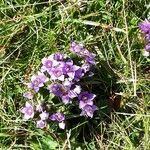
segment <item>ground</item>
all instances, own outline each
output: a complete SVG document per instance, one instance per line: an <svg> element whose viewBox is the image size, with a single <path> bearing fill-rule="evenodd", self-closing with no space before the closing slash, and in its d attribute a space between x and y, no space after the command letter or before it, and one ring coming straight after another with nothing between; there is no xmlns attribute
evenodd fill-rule
<svg viewBox="0 0 150 150"><path fill-rule="evenodd" d="M82 1L76 0L12 0L0 0L0 71L0 127L0 149L4 150L13 149L19 150L22 149L46 150L57 149L86 149L90 150L99 149L109 150L114 149L135 150L150 149L150 104L149 100L150 88L150 59L143 56L145 43L143 35L139 32L138 24L147 18L150 18L150 4L148 0L134 0L130 1L124 0L119 0L115 1L109 0L86 0ZM23 122L22 115L19 110L25 104L25 100L22 96L25 90L24 82L28 82L33 74L39 69L42 58L55 52L60 51L70 54L69 48L72 40L83 44L92 52L96 54L96 65L94 77L86 82L97 95L97 102L99 109L95 118L87 120L77 119L73 117L69 123L68 128L63 131L59 129L55 130L55 126L45 129L37 129L32 121Z"/></svg>

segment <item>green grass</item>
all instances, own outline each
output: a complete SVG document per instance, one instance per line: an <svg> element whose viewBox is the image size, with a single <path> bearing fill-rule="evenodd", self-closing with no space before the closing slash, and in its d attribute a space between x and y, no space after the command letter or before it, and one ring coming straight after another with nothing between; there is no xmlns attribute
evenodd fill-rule
<svg viewBox="0 0 150 150"><path fill-rule="evenodd" d="M0 149L4 150L13 149L19 150L24 149L44 150L59 149L74 149L78 150L85 149L92 150L96 149L109 150L117 149L132 150L150 150L150 104L149 100L150 90L150 77L149 73L150 59L142 56L144 46L144 42L138 28L138 23L147 18L150 14L150 4L148 0L131 0L133 1L119 0L115 1L109 0L85 0L80 4L75 0L69 0L65 1L55 0L44 1L40 0L1 0L0 5L0 91ZM87 80L87 84L93 84L93 89L98 96L97 103L101 106L98 114L99 118L88 121L75 122L71 128L65 131L55 131L55 125L46 130L36 129L33 121L23 122L19 109L24 105L25 101L22 95L25 90L23 83L29 81L31 76L39 69L41 59L45 56L57 51L62 51L69 54L69 45L72 40L82 42L91 51L97 54L97 61L96 74L91 82ZM104 29L110 23L114 27L111 29ZM111 104L109 109L106 108L108 102Z"/></svg>

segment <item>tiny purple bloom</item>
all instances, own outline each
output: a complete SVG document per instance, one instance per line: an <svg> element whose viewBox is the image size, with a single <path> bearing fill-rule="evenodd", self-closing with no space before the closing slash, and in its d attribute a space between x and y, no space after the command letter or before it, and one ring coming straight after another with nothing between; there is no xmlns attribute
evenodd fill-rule
<svg viewBox="0 0 150 150"><path fill-rule="evenodd" d="M150 30L148 35L147 33L145 36L147 41L150 42Z"/></svg>
<svg viewBox="0 0 150 150"><path fill-rule="evenodd" d="M54 54L54 60L59 61L63 61L66 57L63 53L59 52L58 52Z"/></svg>
<svg viewBox="0 0 150 150"><path fill-rule="evenodd" d="M86 106L87 105L93 105L93 99L97 96L94 94L86 92L83 92L79 94L81 95L78 96L79 102L79 108L82 108Z"/></svg>
<svg viewBox="0 0 150 150"><path fill-rule="evenodd" d="M42 129L46 127L47 125L47 123L46 122L42 120L38 120L36 126L37 128L41 128Z"/></svg>
<svg viewBox="0 0 150 150"><path fill-rule="evenodd" d="M67 75L72 79L74 79L75 73L75 71L79 69L81 67L79 67L75 65L73 65L73 61L69 61L65 63L64 64L62 70L63 68L63 72L66 76Z"/></svg>
<svg viewBox="0 0 150 150"><path fill-rule="evenodd" d="M43 58L42 61L43 66L42 66L41 70L42 72L47 71L48 71L52 68L53 64L53 61L47 58Z"/></svg>
<svg viewBox="0 0 150 150"><path fill-rule="evenodd" d="M74 52L75 53L80 56L80 53L83 49L83 45L82 44L78 44L74 42L71 43L70 51Z"/></svg>
<svg viewBox="0 0 150 150"><path fill-rule="evenodd" d="M71 103L71 100L69 96L67 95L63 95L61 98L63 103L66 104Z"/></svg>
<svg viewBox="0 0 150 150"><path fill-rule="evenodd" d="M49 73L51 76L52 81L53 80L57 80L57 79L61 81L64 81L64 77L63 73L62 68L56 67L58 68L53 68Z"/></svg>
<svg viewBox="0 0 150 150"><path fill-rule="evenodd" d="M43 67L42 65L41 70L41 72L45 72L45 71L49 72L52 68L58 66L59 64L60 63L55 60L54 59L54 54L51 55L47 57L44 57L42 60Z"/></svg>
<svg viewBox="0 0 150 150"><path fill-rule="evenodd" d="M63 113L58 112L56 113L55 113L50 116L50 120L55 121L61 122L65 120L65 117Z"/></svg>
<svg viewBox="0 0 150 150"><path fill-rule="evenodd" d="M72 79L66 78L65 79L63 83L64 86L69 88L73 85L71 84L75 84L72 82Z"/></svg>
<svg viewBox="0 0 150 150"><path fill-rule="evenodd" d="M84 63L82 66L83 71L84 69L84 73L87 73L90 69L91 65L87 63Z"/></svg>
<svg viewBox="0 0 150 150"><path fill-rule="evenodd" d="M30 99L34 98L33 97L33 94L31 92L27 92L23 94L23 97Z"/></svg>
<svg viewBox="0 0 150 150"><path fill-rule="evenodd" d="M79 68L79 69L75 71L75 76L74 80L79 81L84 75L84 70L81 68Z"/></svg>
<svg viewBox="0 0 150 150"><path fill-rule="evenodd" d="M150 43L149 43L145 46L145 50L149 52L150 52Z"/></svg>
<svg viewBox="0 0 150 150"><path fill-rule="evenodd" d="M94 65L95 65L95 54L92 53L88 56L87 56L85 60L87 64L88 63Z"/></svg>
<svg viewBox="0 0 150 150"><path fill-rule="evenodd" d="M48 90L54 94L54 95L58 96L62 96L64 94L65 90L63 86L64 85L62 85L58 83L52 83L52 84L48 86Z"/></svg>
<svg viewBox="0 0 150 150"><path fill-rule="evenodd" d="M34 117L34 109L32 105L30 103L26 102L25 108L24 106L20 111L24 114L24 119L27 120Z"/></svg>
<svg viewBox="0 0 150 150"><path fill-rule="evenodd" d="M37 104L39 105L36 105L36 111L41 112L43 111L43 108L41 104Z"/></svg>
<svg viewBox="0 0 150 150"><path fill-rule="evenodd" d="M28 85L28 88L34 89L35 92L38 92L40 87L43 87L45 82L49 81L48 80L48 79L43 73L39 72L38 71L38 75L33 75L31 78L31 83L26 84Z"/></svg>
<svg viewBox="0 0 150 150"><path fill-rule="evenodd" d="M42 121L43 120L47 120L49 116L49 113L48 113L45 111L43 112L39 115Z"/></svg>
<svg viewBox="0 0 150 150"><path fill-rule="evenodd" d="M86 63L88 63L94 65L95 63L95 57L96 55L90 52L85 48L84 48L82 44L78 44L74 42L73 43L72 41L70 50L75 53L79 56L80 56L85 59Z"/></svg>
<svg viewBox="0 0 150 150"><path fill-rule="evenodd" d="M69 90L68 92L68 96L71 98L79 97L77 96L79 95L81 91L81 87L77 85L75 85L74 88Z"/></svg>
<svg viewBox="0 0 150 150"><path fill-rule="evenodd" d="M83 49L82 50L80 53L82 57L89 56L91 53L85 48Z"/></svg>
<svg viewBox="0 0 150 150"><path fill-rule="evenodd" d="M146 33L144 34L150 33L150 23L146 18L146 20L140 23L139 26L140 30L144 33Z"/></svg>
<svg viewBox="0 0 150 150"><path fill-rule="evenodd" d="M97 106L93 105L92 106L90 105L85 105L82 109L82 111L80 115L82 116L91 117L92 118L95 111L98 110Z"/></svg>

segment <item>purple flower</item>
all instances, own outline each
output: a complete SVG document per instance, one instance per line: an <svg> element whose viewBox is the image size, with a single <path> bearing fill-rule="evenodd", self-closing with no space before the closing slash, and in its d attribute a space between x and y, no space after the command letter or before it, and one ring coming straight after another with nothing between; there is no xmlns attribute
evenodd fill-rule
<svg viewBox="0 0 150 150"><path fill-rule="evenodd" d="M150 42L150 31L149 33L145 35L147 41Z"/></svg>
<svg viewBox="0 0 150 150"><path fill-rule="evenodd" d="M42 60L43 67L42 65L41 70L41 72L45 72L45 71L49 72L51 69L59 64L60 63L55 60L54 59L54 54L51 55L47 57L44 57Z"/></svg>
<svg viewBox="0 0 150 150"><path fill-rule="evenodd" d="M58 68L53 68L49 73L51 76L52 81L53 80L57 80L64 81L64 77L63 73L62 68L56 67Z"/></svg>
<svg viewBox="0 0 150 150"><path fill-rule="evenodd" d="M86 63L93 65L95 65L95 57L96 55L92 53L89 54L91 55L86 56L86 60L85 58Z"/></svg>
<svg viewBox="0 0 150 150"><path fill-rule="evenodd" d="M79 67L75 65L73 65L73 61L71 60L72 61L65 62L62 69L63 69L63 73L66 75L67 75L72 79L74 79L75 73L75 71L79 69L81 67Z"/></svg>
<svg viewBox="0 0 150 150"><path fill-rule="evenodd" d="M95 65L95 57L96 55L95 54L88 51L87 49L83 49L82 53L81 54L82 57L85 58L85 62L89 64Z"/></svg>
<svg viewBox="0 0 150 150"><path fill-rule="evenodd" d="M145 46L145 50L149 52L150 52L150 43L149 43Z"/></svg>
<svg viewBox="0 0 150 150"><path fill-rule="evenodd" d="M80 115L82 116L91 117L92 118L95 111L98 110L97 106L93 105L92 106L90 105L85 105L82 109L82 111Z"/></svg>
<svg viewBox="0 0 150 150"><path fill-rule="evenodd" d="M49 81L48 80L48 79L43 73L39 72L38 71L38 75L33 75L31 78L31 83L26 84L28 85L28 88L34 89L35 92L38 92L40 87L43 87L45 82Z"/></svg>
<svg viewBox="0 0 150 150"><path fill-rule="evenodd" d="M71 87L74 87L72 88L68 91L68 96L71 98L79 97L77 96L79 95L81 91L81 87L79 85L75 85Z"/></svg>
<svg viewBox="0 0 150 150"><path fill-rule="evenodd" d="M39 105L36 105L36 111L41 112L43 111L43 108L41 104L37 104Z"/></svg>
<svg viewBox="0 0 150 150"><path fill-rule="evenodd" d="M78 44L74 42L71 43L70 51L74 52L75 53L80 56L80 53L83 49L83 45L82 44Z"/></svg>
<svg viewBox="0 0 150 150"><path fill-rule="evenodd" d="M70 88L66 89L66 93L65 91L64 93L61 97L62 100L64 104L66 104L71 103L71 99L76 98L74 97L78 97L78 95L79 95L81 91L81 87L77 85L74 85Z"/></svg>
<svg viewBox="0 0 150 150"><path fill-rule="evenodd" d="M94 94L86 92L83 92L79 94L81 95L78 96L79 102L79 108L82 108L86 106L87 105L93 105L93 99L97 96Z"/></svg>
<svg viewBox="0 0 150 150"><path fill-rule="evenodd" d="M49 113L48 113L45 111L43 112L39 115L42 121L43 120L47 120L49 116Z"/></svg>
<svg viewBox="0 0 150 150"><path fill-rule="evenodd" d="M54 60L59 61L63 61L66 57L63 53L59 52L58 52L54 54Z"/></svg>
<svg viewBox="0 0 150 150"><path fill-rule="evenodd" d="M48 59L49 58L43 58L42 61L43 66L41 67L41 71L44 72L44 71L48 71L52 68L53 64L53 61Z"/></svg>
<svg viewBox="0 0 150 150"><path fill-rule="evenodd" d="M71 100L69 96L67 95L63 95L61 98L63 103L66 104L71 103Z"/></svg>
<svg viewBox="0 0 150 150"><path fill-rule="evenodd" d="M33 94L31 92L27 92L23 94L23 97L30 99L34 98L33 97Z"/></svg>
<svg viewBox="0 0 150 150"><path fill-rule="evenodd" d="M26 103L25 107L24 107L20 110L24 115L24 119L27 120L34 117L34 109L32 105L27 102Z"/></svg>
<svg viewBox="0 0 150 150"><path fill-rule="evenodd" d="M47 123L46 122L42 120L38 120L36 126L37 128L41 128L42 129L46 127L47 125Z"/></svg>
<svg viewBox="0 0 150 150"><path fill-rule="evenodd" d="M86 73L90 70L91 65L87 63L84 63L82 66L82 68L85 74Z"/></svg>
<svg viewBox="0 0 150 150"><path fill-rule="evenodd" d="M58 112L56 113L55 113L50 116L50 120L54 121L61 122L65 120L65 117L63 113Z"/></svg>
<svg viewBox="0 0 150 150"><path fill-rule="evenodd" d="M85 48L83 48L81 52L80 50L80 54L82 57L89 56L91 53Z"/></svg>
<svg viewBox="0 0 150 150"><path fill-rule="evenodd" d="M55 121L57 121L59 123L59 127L62 129L66 128L65 127L65 122L64 124L65 117L63 113L58 112L56 113L55 113L50 116L50 120Z"/></svg>
<svg viewBox="0 0 150 150"><path fill-rule="evenodd" d="M84 48L82 44L78 44L74 42L73 43L72 41L70 50L75 53L79 56L85 59L85 62L93 65L95 64L95 57L96 55L95 54L90 52L85 48Z"/></svg>
<svg viewBox="0 0 150 150"><path fill-rule="evenodd" d="M79 68L79 69L75 71L75 75L74 80L79 81L84 75L84 70L81 68Z"/></svg>
<svg viewBox="0 0 150 150"><path fill-rule="evenodd" d="M146 18L144 22L143 20L143 22L139 24L139 27L142 32L146 34L149 33L150 33L150 23Z"/></svg>
<svg viewBox="0 0 150 150"><path fill-rule="evenodd" d="M62 84L56 83L52 83L52 84L48 86L48 90L54 94L54 95L58 96L62 96L64 94L65 90Z"/></svg>
<svg viewBox="0 0 150 150"><path fill-rule="evenodd" d="M72 80L73 79L65 78L64 82L63 83L64 86L69 88L73 85L71 84L74 84Z"/></svg>

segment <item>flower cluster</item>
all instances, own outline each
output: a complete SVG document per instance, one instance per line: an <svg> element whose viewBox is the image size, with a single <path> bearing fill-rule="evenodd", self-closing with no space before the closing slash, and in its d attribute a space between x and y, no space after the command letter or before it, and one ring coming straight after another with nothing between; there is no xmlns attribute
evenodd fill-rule
<svg viewBox="0 0 150 150"><path fill-rule="evenodd" d="M37 125L35 125L39 128L45 128L47 125L47 121L53 121L58 122L60 128L63 129L65 128L65 117L64 113L58 112L53 113L46 110L40 105L33 106L29 101L30 100L34 99L34 95L39 92L40 92L40 88L44 87L45 86L49 91L49 93L51 93L57 97L61 100L63 104L72 104L75 100L75 102L81 110L81 116L91 117L92 118L94 113L98 108L94 104L94 100L96 96L96 95L87 91L83 91L80 85L80 80L89 72L91 67L96 64L95 63L95 54L91 53L87 49L83 47L83 45L73 42L72 41L70 50L80 57L83 58L84 62L79 66L75 64L73 60L66 55L62 53L58 52L42 59L42 65L40 70L37 74L32 76L31 78L31 82L26 84L30 90L22 95L29 100L25 103L27 104L21 110L21 111L24 115L24 119L28 120L28 119L32 118L37 114L38 114Z"/></svg>
<svg viewBox="0 0 150 150"><path fill-rule="evenodd" d="M145 51L146 50L149 54L150 50L150 23L146 18L146 20L139 24L139 27L142 33L144 33L146 41Z"/></svg>

